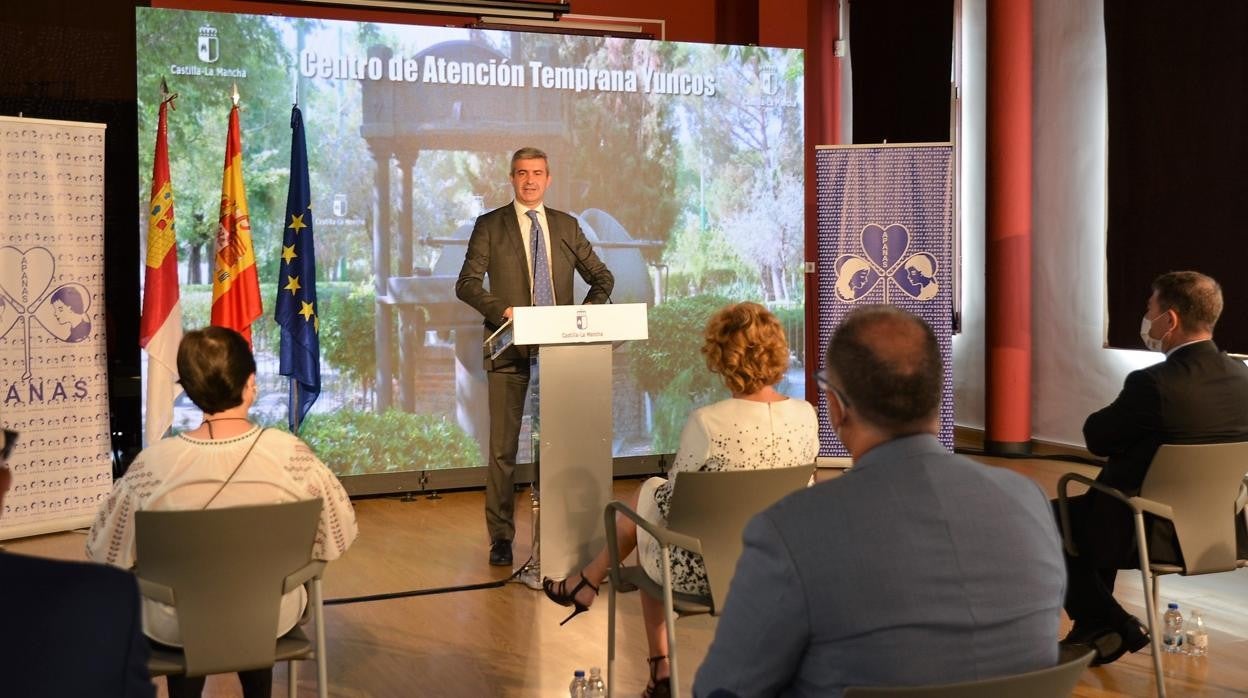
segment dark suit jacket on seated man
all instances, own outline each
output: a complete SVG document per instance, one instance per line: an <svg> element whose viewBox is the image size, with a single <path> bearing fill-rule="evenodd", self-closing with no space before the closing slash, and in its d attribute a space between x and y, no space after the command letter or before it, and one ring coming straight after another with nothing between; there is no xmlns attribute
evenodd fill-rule
<svg viewBox="0 0 1248 698"><path fill-rule="evenodd" d="M1149 348L1167 353L1165 361L1130 373L1119 396L1108 406L1088 416L1083 429L1088 450L1109 459L1096 479L1131 496L1138 494L1159 445L1248 441L1248 366L1220 352L1211 337L1222 308L1221 287L1210 277L1189 271L1162 274L1154 282L1140 333ZM1112 662L1128 651L1140 650L1149 641L1140 621L1126 612L1112 597L1117 568L1135 568L1138 563L1131 512L1114 499L1094 492L1070 498L1071 532L1079 555L1067 559L1069 577L1066 609L1075 625L1065 642L1092 646L1099 653L1093 664ZM1150 557L1155 561L1177 560L1171 526L1159 522L1150 526Z"/></svg>
<svg viewBox="0 0 1248 698"><path fill-rule="evenodd" d="M511 158L511 178L516 200L479 217L470 236L465 260L456 283L456 295L483 315L487 337L512 317L512 308L546 303L573 304L573 269L590 285L584 303L608 303L615 279L597 255L574 217L543 205L544 193L551 180L546 153L534 148L521 148ZM513 346L495 360L486 360L490 422L489 452L487 466L486 524L491 540L490 564L511 565L511 542L514 536L514 469L523 410L530 374L529 353ZM539 243L548 277L534 282L534 242ZM543 233L536 242L531 234L535 220ZM545 301L539 293L543 286L554 293Z"/></svg>
<svg viewBox="0 0 1248 698"><path fill-rule="evenodd" d="M1012 471L986 466L946 451L938 441L941 365L936 339L922 320L893 307L873 306L853 311L833 335L819 385L828 395L829 420L854 459L854 467L840 477L790 495L753 519L745 530L743 551L713 642L694 682L696 696L839 696L846 686L913 685L977 680L1053 666L1065 576L1057 531L1041 488Z"/></svg>
<svg viewBox="0 0 1248 698"><path fill-rule="evenodd" d="M148 644L141 631L138 587L133 575L107 566L45 559L0 552L0 696L88 696L104 698L148 698L156 694L147 672ZM6 464L0 461L0 510L13 476Z"/></svg>

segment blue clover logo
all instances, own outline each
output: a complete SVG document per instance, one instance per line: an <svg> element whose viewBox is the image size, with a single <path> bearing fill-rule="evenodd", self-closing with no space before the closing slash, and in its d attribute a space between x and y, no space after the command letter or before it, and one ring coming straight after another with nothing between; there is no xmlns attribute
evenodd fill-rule
<svg viewBox="0 0 1248 698"><path fill-rule="evenodd" d="M917 252L909 255L910 233L904 225L894 224L883 226L874 223L864 226L859 241L862 253L841 255L834 264L836 294L842 301L855 302L869 295L883 282L883 302L888 303L890 282L911 298L922 301L932 300L940 292L936 277L938 266L936 258L928 252Z"/></svg>

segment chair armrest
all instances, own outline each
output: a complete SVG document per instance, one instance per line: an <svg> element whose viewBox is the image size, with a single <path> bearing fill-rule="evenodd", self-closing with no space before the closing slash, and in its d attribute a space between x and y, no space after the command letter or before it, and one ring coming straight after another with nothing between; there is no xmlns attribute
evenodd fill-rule
<svg viewBox="0 0 1248 698"><path fill-rule="evenodd" d="M607 505L607 519L613 523L608 524L609 528L614 529L612 512L620 514L633 521L639 529L644 530L657 540L660 544L677 546L699 554L701 553L701 544L698 538L679 533L670 529L656 525L646 519L622 502L612 502Z"/></svg>
<svg viewBox="0 0 1248 698"><path fill-rule="evenodd" d="M1235 504L1235 512L1238 513L1244 510L1246 504L1248 506L1248 477L1245 477L1241 485Z"/></svg>
<svg viewBox="0 0 1248 698"><path fill-rule="evenodd" d="M1161 518L1173 521L1174 515L1173 509L1170 505L1136 496L1129 499L1128 503L1136 513L1148 513Z"/></svg>
<svg viewBox="0 0 1248 698"><path fill-rule="evenodd" d="M303 567L289 575L285 578L283 586L283 594L288 593L301 586L310 579L320 577L327 564L327 561L317 560L313 560Z"/></svg>
<svg viewBox="0 0 1248 698"><path fill-rule="evenodd" d="M1068 484L1072 481L1078 482L1114 498L1133 508L1130 498L1117 489L1080 474L1071 472L1062 476L1057 483L1057 492L1058 510L1064 547L1068 555L1074 557L1078 554L1071 532L1067 490Z"/></svg>
<svg viewBox="0 0 1248 698"><path fill-rule="evenodd" d="M142 597L169 605L175 605L174 591L171 587L151 581L145 579L136 575L140 593Z"/></svg>

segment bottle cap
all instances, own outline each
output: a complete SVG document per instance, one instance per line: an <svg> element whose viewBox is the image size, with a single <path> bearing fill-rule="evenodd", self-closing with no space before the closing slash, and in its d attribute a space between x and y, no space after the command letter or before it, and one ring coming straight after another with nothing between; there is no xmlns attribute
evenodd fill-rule
<svg viewBox="0 0 1248 698"><path fill-rule="evenodd" d="M1179 607L1178 603L1172 602L1168 604L1168 608L1177 610Z"/></svg>
<svg viewBox="0 0 1248 698"><path fill-rule="evenodd" d="M574 671L574 677L584 678L585 674L584 670L578 670L580 669Z"/></svg>

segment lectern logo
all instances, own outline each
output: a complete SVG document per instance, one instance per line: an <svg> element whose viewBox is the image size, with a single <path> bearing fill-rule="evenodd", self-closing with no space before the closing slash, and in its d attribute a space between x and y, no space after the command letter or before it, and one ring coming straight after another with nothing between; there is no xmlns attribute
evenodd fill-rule
<svg viewBox="0 0 1248 698"><path fill-rule="evenodd" d="M578 330L584 330L588 329L588 320L586 311L582 310L577 310L576 323Z"/></svg>
<svg viewBox="0 0 1248 698"><path fill-rule="evenodd" d="M332 207L333 215L337 217L346 217L348 210L347 201L347 194L334 194Z"/></svg>
<svg viewBox="0 0 1248 698"><path fill-rule="evenodd" d="M200 61L207 63L215 63L219 58L219 43L216 29L209 25L204 25L199 29L199 33L197 47L197 55Z"/></svg>

